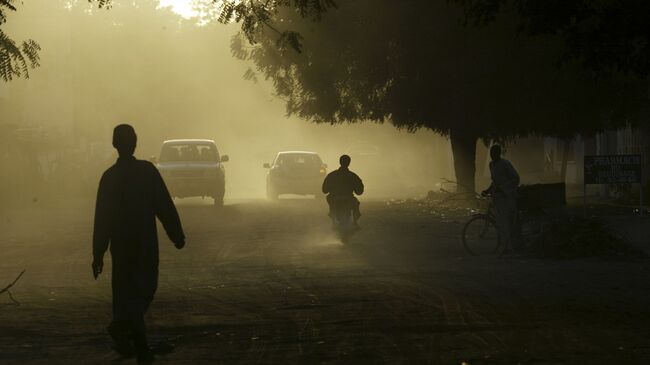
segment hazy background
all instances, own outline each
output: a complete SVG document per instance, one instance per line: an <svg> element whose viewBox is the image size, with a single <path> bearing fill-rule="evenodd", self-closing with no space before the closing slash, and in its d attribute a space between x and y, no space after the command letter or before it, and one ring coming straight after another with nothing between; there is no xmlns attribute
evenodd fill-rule
<svg viewBox="0 0 650 365"><path fill-rule="evenodd" d="M163 140L179 138L206 138L215 140L221 153L229 155L231 160L226 164L227 182L226 198L259 198L264 196L266 170L261 167L282 150L307 150L319 152L331 171L338 166L338 156L353 149L375 151L369 156L353 159L351 168L359 173L366 183L368 196L422 196L444 177L453 176L449 142L429 131L410 133L399 131L389 125L364 124L339 126L317 125L285 116L284 103L273 95L272 86L267 81L244 78L250 65L231 57L230 39L239 28L210 22L208 17L187 19L167 7L161 8L158 0L116 1L110 10L99 9L83 0L33 0L20 5L11 15L6 32L18 39L34 38L41 46L41 67L32 71L29 79L17 79L0 85L0 151L2 199L8 204L34 204L94 196L100 174L116 157L110 145L112 129L116 124L127 122L133 124L140 138L136 156L145 159L158 154Z"/></svg>

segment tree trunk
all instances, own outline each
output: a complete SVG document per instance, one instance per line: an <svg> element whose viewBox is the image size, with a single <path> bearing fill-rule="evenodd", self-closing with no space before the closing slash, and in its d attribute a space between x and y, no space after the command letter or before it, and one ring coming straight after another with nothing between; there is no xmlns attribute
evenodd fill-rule
<svg viewBox="0 0 650 365"><path fill-rule="evenodd" d="M564 147L562 161L560 176L562 182L566 183L566 175L568 160L569 154L570 152L571 142L569 139L565 139L563 147Z"/></svg>
<svg viewBox="0 0 650 365"><path fill-rule="evenodd" d="M489 153L489 147L484 145L482 142L477 141L476 146L477 144L476 151L476 173L475 182L482 183L484 179L483 175L486 169L488 163Z"/></svg>
<svg viewBox="0 0 650 365"><path fill-rule="evenodd" d="M475 166L476 154L476 145L478 137L472 133L459 130L450 130L450 139L454 161L454 165L456 180L458 184L459 191L462 190L471 192L475 192L475 174L476 170Z"/></svg>

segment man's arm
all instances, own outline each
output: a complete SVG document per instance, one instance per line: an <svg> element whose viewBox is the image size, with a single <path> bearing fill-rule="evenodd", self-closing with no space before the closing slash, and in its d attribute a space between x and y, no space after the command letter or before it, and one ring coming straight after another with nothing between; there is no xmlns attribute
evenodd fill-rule
<svg viewBox="0 0 650 365"><path fill-rule="evenodd" d="M512 177L513 181L513 183L517 186L519 186L520 182L520 177L518 173L510 161L508 161L508 168Z"/></svg>
<svg viewBox="0 0 650 365"><path fill-rule="evenodd" d="M482 196L486 196L494 193L495 186L494 183L493 164L492 162L489 163L489 167L491 178L491 182L488 188L482 191L481 194Z"/></svg>
<svg viewBox="0 0 650 365"><path fill-rule="evenodd" d="M354 187L353 189L356 195L362 195L364 191L364 187L363 183L361 179L358 175L354 174Z"/></svg>
<svg viewBox="0 0 650 365"><path fill-rule="evenodd" d="M185 237L180 220L179 216L172 199L164 182L158 170L152 164L151 166L153 176L154 174L155 208L156 215L161 222L168 236L178 249L183 248L185 243Z"/></svg>
<svg viewBox="0 0 650 365"><path fill-rule="evenodd" d="M97 196L94 221L93 238L93 261L92 265L93 273L95 280L103 270L103 257L108 248L110 239L110 233L112 213L108 179L105 173L100 180Z"/></svg>
<svg viewBox="0 0 650 365"><path fill-rule="evenodd" d="M323 194L328 194L330 191L330 175L328 174L325 178L322 185L322 190Z"/></svg>

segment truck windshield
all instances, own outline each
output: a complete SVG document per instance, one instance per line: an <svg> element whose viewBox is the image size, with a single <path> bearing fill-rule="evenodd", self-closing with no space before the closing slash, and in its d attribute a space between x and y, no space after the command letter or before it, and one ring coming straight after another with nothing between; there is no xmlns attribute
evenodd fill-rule
<svg viewBox="0 0 650 365"><path fill-rule="evenodd" d="M160 162L191 162L195 161L210 162L219 162L219 157L218 152L214 145L210 144L168 144L163 146L160 158Z"/></svg>

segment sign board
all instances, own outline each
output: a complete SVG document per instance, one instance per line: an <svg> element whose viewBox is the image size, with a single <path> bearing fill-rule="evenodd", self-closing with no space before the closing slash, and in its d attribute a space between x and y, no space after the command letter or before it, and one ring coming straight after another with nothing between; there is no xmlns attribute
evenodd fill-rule
<svg viewBox="0 0 650 365"><path fill-rule="evenodd" d="M630 184L642 183L641 162L641 155L601 155L599 156L584 156L584 184L603 184L632 183Z"/></svg>

